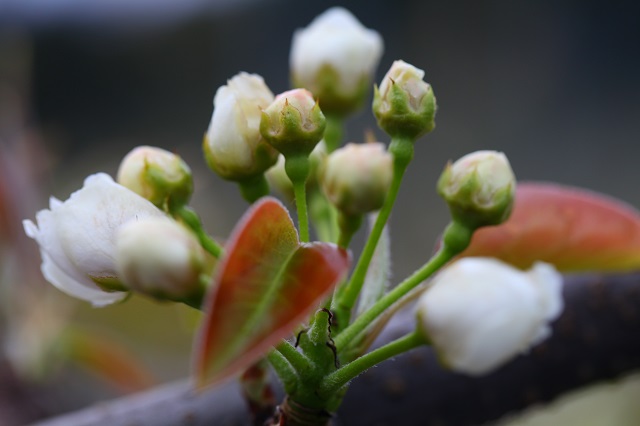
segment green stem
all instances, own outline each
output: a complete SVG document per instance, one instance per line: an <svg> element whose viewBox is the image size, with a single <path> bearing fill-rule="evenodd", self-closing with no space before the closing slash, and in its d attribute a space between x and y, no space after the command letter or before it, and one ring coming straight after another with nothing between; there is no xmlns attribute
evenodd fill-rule
<svg viewBox="0 0 640 426"><path fill-rule="evenodd" d="M295 154L293 155L285 156L285 171L293 185L296 207L298 215L300 239L303 242L309 242L309 229L307 208L306 195L306 184L310 171L310 164L308 155L304 154Z"/></svg>
<svg viewBox="0 0 640 426"><path fill-rule="evenodd" d="M334 115L328 114L326 117L326 126L323 138L327 149L327 152L330 153L339 148L342 141L343 133L343 120L341 116Z"/></svg>
<svg viewBox="0 0 640 426"><path fill-rule="evenodd" d="M404 174L413 156L413 141L408 139L393 139L388 150L394 155L394 171L391 186L368 238L362 253L355 268L350 281L342 293L337 305L333 307L336 311L342 327L349 323L339 318L350 319L350 313L355 303L364 283L367 271L379 239L391 212L401 185Z"/></svg>
<svg viewBox="0 0 640 426"><path fill-rule="evenodd" d="M284 341L276 347L276 350L289 362L295 371L299 374L303 374L313 368L311 361L304 355L299 352L288 341Z"/></svg>
<svg viewBox="0 0 640 426"><path fill-rule="evenodd" d="M308 212L317 235L320 241L329 242L335 242L337 230L336 224L337 220L336 218L337 214L335 209L324 196L320 190L316 187L311 189L308 194Z"/></svg>
<svg viewBox="0 0 640 426"><path fill-rule="evenodd" d="M340 231L339 236L338 245L342 248L347 249L352 239L355 234L359 229L362 223L363 215L349 215L342 212L338 212L338 222Z"/></svg>
<svg viewBox="0 0 640 426"><path fill-rule="evenodd" d="M172 212L173 216L179 219L191 229L197 236L202 247L216 258L220 258L223 255L224 251L222 247L206 233L202 226L202 222L196 212L188 207L182 206Z"/></svg>
<svg viewBox="0 0 640 426"><path fill-rule="evenodd" d="M267 354L267 358L282 383L286 394L291 394L295 391L297 383L299 379L298 374L284 355L279 351L274 349Z"/></svg>
<svg viewBox="0 0 640 426"><path fill-rule="evenodd" d="M335 371L324 378L321 384L318 392L321 397L328 397L336 392L350 381L373 366L381 362L417 347L428 343L424 336L419 331L415 331L370 352Z"/></svg>
<svg viewBox="0 0 640 426"><path fill-rule="evenodd" d="M300 238L301 242L309 242L309 229L307 208L306 199L306 186L304 181L300 182L294 183L294 189L295 201L298 215Z"/></svg>
<svg viewBox="0 0 640 426"><path fill-rule="evenodd" d="M361 315L349 326L340 333L334 340L336 346L340 352L344 351L347 345L356 340L359 334L365 330L376 318L393 304L422 282L428 278L458 253L453 251L444 245L424 266L415 272L383 297Z"/></svg>
<svg viewBox="0 0 640 426"><path fill-rule="evenodd" d="M246 201L252 204L259 199L264 196L269 195L270 189L264 173L262 173L254 177L238 182L240 188L241 194Z"/></svg>

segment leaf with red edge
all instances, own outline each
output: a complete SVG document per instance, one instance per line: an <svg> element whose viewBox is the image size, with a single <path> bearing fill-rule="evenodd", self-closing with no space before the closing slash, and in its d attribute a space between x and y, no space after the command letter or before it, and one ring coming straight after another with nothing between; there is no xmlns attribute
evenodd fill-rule
<svg viewBox="0 0 640 426"><path fill-rule="evenodd" d="M501 225L479 229L474 235L470 246L461 256L492 256L522 268L528 268L534 262L539 260L550 263L560 270L569 272L586 271L615 271L620 272L640 269L640 212L627 204L604 195L582 189L548 183L519 183L516 194L514 209L509 219Z"/></svg>
<svg viewBox="0 0 640 426"><path fill-rule="evenodd" d="M230 377L256 361L271 347L287 336L317 308L347 272L350 258L347 252L333 244L325 243L300 243L296 229L285 207L274 198L266 197L256 203L244 216L234 230L225 249L225 255L221 260L208 299L204 305L206 317L198 337L195 353L195 374L200 386L212 384Z"/></svg>

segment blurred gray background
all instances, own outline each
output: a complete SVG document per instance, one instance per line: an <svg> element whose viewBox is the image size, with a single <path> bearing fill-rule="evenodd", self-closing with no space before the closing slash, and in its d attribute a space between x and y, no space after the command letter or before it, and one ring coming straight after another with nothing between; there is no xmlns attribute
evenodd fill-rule
<svg viewBox="0 0 640 426"><path fill-rule="evenodd" d="M193 206L202 213L208 231L224 238L246 207L233 184L223 181L207 169L201 154L201 140L210 120L214 91L240 70L261 74L275 93L289 89L288 56L293 30L307 25L318 13L338 4L350 9L365 26L378 30L385 40L385 52L376 76L378 83L394 59L402 59L424 69L439 101L436 131L417 142L415 162L410 167L391 220L396 282L426 261L449 215L435 192L435 182L446 162L473 150L494 149L506 152L519 179L553 181L600 190L640 207L640 167L640 3L633 1L430 1L408 0L331 2L283 0L0 0L0 144L17 145L23 140L37 141L42 159L37 208L44 208L50 193L62 199L81 186L84 176L101 170L114 175L120 159L137 144L156 145L181 154L194 170L196 185ZM362 141L364 130L373 129L382 141L388 141L366 109L349 121L347 140ZM186 374L188 362L164 378ZM106 314L107 310L87 313L89 319Z"/></svg>

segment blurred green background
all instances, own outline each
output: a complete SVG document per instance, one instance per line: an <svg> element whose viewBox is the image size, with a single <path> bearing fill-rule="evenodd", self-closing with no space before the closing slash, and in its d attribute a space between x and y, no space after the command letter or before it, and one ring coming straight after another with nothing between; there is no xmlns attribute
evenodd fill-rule
<svg viewBox="0 0 640 426"><path fill-rule="evenodd" d="M202 214L207 229L216 236L225 237L246 207L234 185L223 181L207 169L201 154L201 140L210 120L214 91L240 70L261 74L275 93L288 89L288 55L293 31L305 25L335 2L282 0L85 1L79 0L0 0L0 144L5 161L12 155L14 167L27 169L20 192L20 220L45 207L49 193L65 200L87 175L101 170L114 175L120 159L137 144L155 145L179 153L194 169L196 190L192 205ZM386 48L376 78L378 82L395 59L402 59L424 69L438 99L437 129L419 142L391 221L396 281L424 263L449 215L434 191L435 182L445 163L475 149L494 149L506 152L519 179L555 181L602 191L640 207L640 158L640 3L631 1L453 1L387 0L341 2L367 26L381 32ZM195 321L192 313L143 300L95 311L84 305L73 308L73 322L102 332L132 351L161 381L188 375L190 340ZM382 141L387 141L367 109L349 120L347 139L361 142L365 129L373 130ZM114 393L98 387L94 394L81 390L68 401L55 400L55 405L68 409ZM10 222L14 238L22 238L19 222ZM69 366L53 374L53 379L66 380ZM95 381L79 377L78 390ZM36 257L34 243L23 242L32 255Z"/></svg>

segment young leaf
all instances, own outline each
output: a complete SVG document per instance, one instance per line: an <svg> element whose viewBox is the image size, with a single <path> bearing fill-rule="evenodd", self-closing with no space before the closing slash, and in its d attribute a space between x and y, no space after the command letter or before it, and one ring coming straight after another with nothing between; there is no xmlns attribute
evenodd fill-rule
<svg viewBox="0 0 640 426"><path fill-rule="evenodd" d="M237 225L225 249L225 255L221 260L208 298L203 307L207 316L200 331L195 352L195 374L200 386L216 383L235 374L261 357L269 348L288 335L317 308L346 273L349 265L349 254L333 244L323 243L301 244L293 223L285 207L274 198L266 197L254 204Z"/></svg>
<svg viewBox="0 0 640 426"><path fill-rule="evenodd" d="M376 247L368 270L366 274L356 311L358 315L367 310L385 294L388 289L391 275L391 255L390 238L388 226L385 226ZM377 217L377 213L372 213L367 216L369 224L369 228L372 229Z"/></svg>
<svg viewBox="0 0 640 426"><path fill-rule="evenodd" d="M470 246L461 256L492 256L522 268L529 268L533 262L539 260L554 264L559 270L571 272L584 271L628 271L640 268L640 212L627 204L604 195L577 188L548 183L519 183L514 208L510 218L502 225L479 229L474 235Z"/></svg>

